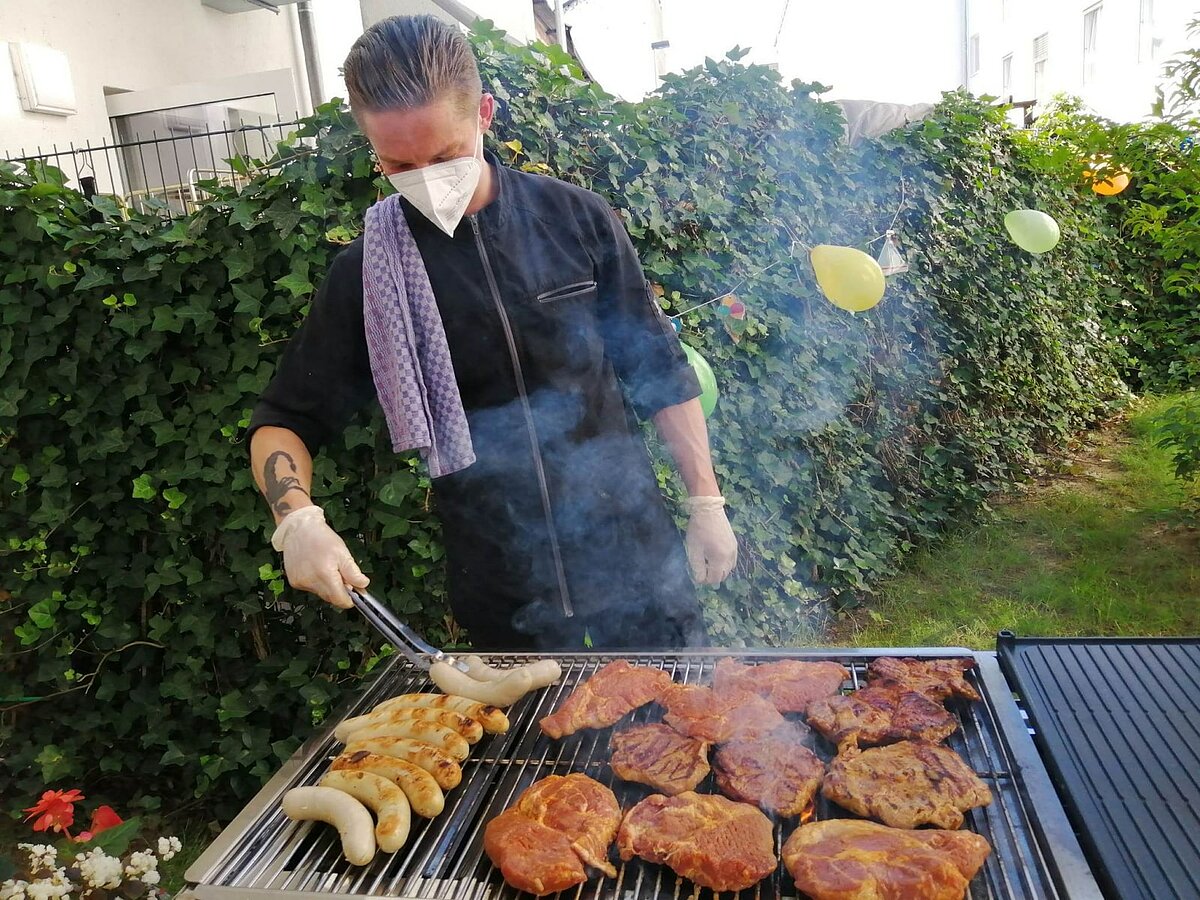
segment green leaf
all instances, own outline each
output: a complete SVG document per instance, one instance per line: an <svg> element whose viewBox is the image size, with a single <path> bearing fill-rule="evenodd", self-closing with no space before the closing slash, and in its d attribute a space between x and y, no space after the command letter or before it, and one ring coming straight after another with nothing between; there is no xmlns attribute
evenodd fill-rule
<svg viewBox="0 0 1200 900"><path fill-rule="evenodd" d="M139 818L133 817L101 832L90 841L72 845L76 853L89 851L98 848L108 855L120 858L125 854L133 840L138 836L142 826Z"/></svg>
<svg viewBox="0 0 1200 900"><path fill-rule="evenodd" d="M171 487L163 490L162 495L168 502L169 509L179 509L187 499L187 494L175 487Z"/></svg>
<svg viewBox="0 0 1200 900"><path fill-rule="evenodd" d="M157 496L157 492L153 485L152 479L150 475L145 473L136 477L133 481L133 491L132 496L136 499L152 499Z"/></svg>
<svg viewBox="0 0 1200 900"><path fill-rule="evenodd" d="M292 273L275 281L276 285L290 292L293 297L297 297L306 295L314 290L314 285L309 281L307 277L296 273Z"/></svg>

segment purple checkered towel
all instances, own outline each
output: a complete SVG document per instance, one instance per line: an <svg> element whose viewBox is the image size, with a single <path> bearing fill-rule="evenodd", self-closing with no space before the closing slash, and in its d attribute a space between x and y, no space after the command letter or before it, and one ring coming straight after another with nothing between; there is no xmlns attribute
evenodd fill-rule
<svg viewBox="0 0 1200 900"><path fill-rule="evenodd" d="M443 326L423 260L404 215L399 195L391 195L374 204L366 213L363 268L365 330L373 378L390 433L394 452L420 449L434 478L471 466L475 456Z"/></svg>

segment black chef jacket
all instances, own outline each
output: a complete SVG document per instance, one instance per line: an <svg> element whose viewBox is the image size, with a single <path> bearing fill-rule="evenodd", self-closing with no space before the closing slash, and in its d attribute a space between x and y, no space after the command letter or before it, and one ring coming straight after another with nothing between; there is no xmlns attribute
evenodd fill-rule
<svg viewBox="0 0 1200 900"><path fill-rule="evenodd" d="M619 219L599 195L555 179L508 169L487 153L499 190L498 198L447 236L405 201L404 212L424 260L443 323L477 459L469 468L433 480L436 507L443 525L450 605L476 648L582 650L585 630L596 647L678 647L703 643L706 635L678 530L665 507L636 419L699 396L699 384L642 273L635 251ZM345 428L355 413L375 397L364 328L361 238L336 256L306 319L289 342L275 375L253 411L249 433L266 424L295 431L312 454Z"/></svg>

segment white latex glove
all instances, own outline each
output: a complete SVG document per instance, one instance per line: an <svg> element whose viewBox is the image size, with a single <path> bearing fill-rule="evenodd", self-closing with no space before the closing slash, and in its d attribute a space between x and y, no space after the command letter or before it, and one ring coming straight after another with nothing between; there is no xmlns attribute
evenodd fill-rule
<svg viewBox="0 0 1200 900"><path fill-rule="evenodd" d="M738 551L737 541L724 510L724 497L699 496L686 499L683 504L689 515L685 546L693 578L697 583L714 585L722 582L736 566Z"/></svg>
<svg viewBox="0 0 1200 900"><path fill-rule="evenodd" d="M271 538L272 547L284 554L284 570L290 585L294 588L316 594L338 608L348 608L353 605L345 585L366 589L370 581L361 571L340 536L326 524L323 510L317 506L307 506L290 513L283 518Z"/></svg>

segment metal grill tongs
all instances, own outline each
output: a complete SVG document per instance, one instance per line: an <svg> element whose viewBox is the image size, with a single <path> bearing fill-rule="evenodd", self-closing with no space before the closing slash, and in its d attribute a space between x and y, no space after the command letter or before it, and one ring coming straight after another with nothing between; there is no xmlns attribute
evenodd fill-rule
<svg viewBox="0 0 1200 900"><path fill-rule="evenodd" d="M465 673L469 671L468 664L432 646L393 613L387 606L365 590L346 587L355 606L375 629L416 667L426 672L434 662L445 663Z"/></svg>

